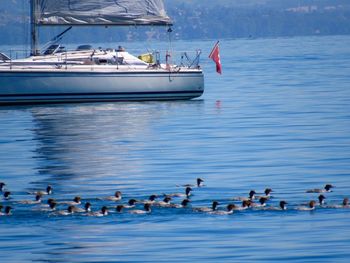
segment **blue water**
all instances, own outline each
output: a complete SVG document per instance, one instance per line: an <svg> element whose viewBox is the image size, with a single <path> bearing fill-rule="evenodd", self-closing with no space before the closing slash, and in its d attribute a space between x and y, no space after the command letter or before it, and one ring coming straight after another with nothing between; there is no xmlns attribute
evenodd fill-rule
<svg viewBox="0 0 350 263"><path fill-rule="evenodd" d="M3 205L11 204L15 209L12 216L0 218L0 262L256 262L348 262L350 255L350 209L337 209L317 208L314 212L297 211L292 208L316 198L319 194L306 194L306 189L323 187L327 182L336 185L334 192L326 194L328 204L340 203L350 193L350 36L267 39L225 40L220 43L224 74L220 76L215 73L215 67L206 57L215 41L177 42L173 44L180 50L199 47L203 50L206 90L202 98L191 101L76 104L14 107L0 107L0 181L4 181L13 194L12 202L2 201ZM175 184L192 183L198 177L204 178L206 187L194 189L191 206L209 206L212 200L219 200L221 210L236 196L245 196L252 188L261 193L268 186L274 190L270 205L276 206L281 199L289 202L288 211L246 211L224 216L196 213L189 209L168 209L154 208L150 215L112 214L101 218L78 215L58 216L35 210L35 206L19 205L13 201L31 198L26 192L52 185L54 189L53 197L59 200L69 200L77 195L92 203L95 211L107 202L95 198L111 195L117 190L123 191L123 203L130 198L145 199L148 195L184 191ZM129 48L139 48L141 44L135 43Z"/></svg>

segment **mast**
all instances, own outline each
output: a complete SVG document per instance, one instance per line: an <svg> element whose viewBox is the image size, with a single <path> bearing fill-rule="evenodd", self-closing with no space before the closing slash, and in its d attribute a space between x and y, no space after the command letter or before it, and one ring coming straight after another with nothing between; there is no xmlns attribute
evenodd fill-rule
<svg viewBox="0 0 350 263"><path fill-rule="evenodd" d="M38 33L36 21L37 11L37 0L30 0L30 9L31 27L31 55L34 56L39 55L38 46Z"/></svg>

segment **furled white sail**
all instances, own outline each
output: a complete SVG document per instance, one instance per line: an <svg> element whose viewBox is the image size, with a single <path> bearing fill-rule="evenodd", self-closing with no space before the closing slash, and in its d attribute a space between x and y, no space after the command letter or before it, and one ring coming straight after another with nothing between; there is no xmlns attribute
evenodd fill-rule
<svg viewBox="0 0 350 263"><path fill-rule="evenodd" d="M170 18L167 15L162 0L33 0L37 4L34 9L35 23L39 25L166 25L171 24Z"/></svg>

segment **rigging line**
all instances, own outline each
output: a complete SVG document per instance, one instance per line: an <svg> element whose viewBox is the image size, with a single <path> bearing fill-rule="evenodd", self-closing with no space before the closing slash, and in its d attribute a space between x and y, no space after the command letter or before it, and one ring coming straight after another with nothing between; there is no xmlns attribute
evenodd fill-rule
<svg viewBox="0 0 350 263"><path fill-rule="evenodd" d="M169 42L169 50L172 57L173 50L172 43L172 35L173 29L171 27L170 25L167 31L169 39L168 38ZM170 59L172 60L171 56Z"/></svg>
<svg viewBox="0 0 350 263"><path fill-rule="evenodd" d="M128 13L128 9L120 4L120 3L117 2L120 0L114 0L115 4L120 7L125 9L125 13Z"/></svg>
<svg viewBox="0 0 350 263"><path fill-rule="evenodd" d="M47 0L41 0L40 5L41 8L40 13L42 14L47 7Z"/></svg>
<svg viewBox="0 0 350 263"><path fill-rule="evenodd" d="M22 36L24 37L23 50L24 54L21 54L27 56L28 52L28 47L29 39L29 30L27 20L28 17L26 11L24 10L28 10L27 6L27 2L26 1L22 1L22 20L24 32Z"/></svg>
<svg viewBox="0 0 350 263"><path fill-rule="evenodd" d="M147 10L147 15L150 15L150 11L149 13L150 7L150 2L148 1L146 1L148 6L147 5L146 12Z"/></svg>

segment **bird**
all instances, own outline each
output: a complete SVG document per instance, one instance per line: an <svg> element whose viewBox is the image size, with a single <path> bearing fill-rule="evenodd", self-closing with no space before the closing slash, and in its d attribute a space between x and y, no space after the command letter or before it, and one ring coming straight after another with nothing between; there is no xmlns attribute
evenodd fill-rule
<svg viewBox="0 0 350 263"><path fill-rule="evenodd" d="M282 211L283 210L287 210L287 206L285 205L289 204L285 201L280 201L279 205Z"/></svg>
<svg viewBox="0 0 350 263"><path fill-rule="evenodd" d="M171 203L169 202L173 199L171 197L167 196L161 201L158 201L153 203L154 206L165 207L169 207Z"/></svg>
<svg viewBox="0 0 350 263"><path fill-rule="evenodd" d="M34 204L38 204L42 202L42 196L41 194L37 194L35 197L35 200L25 200L19 201L16 203L23 204L27 204L29 205Z"/></svg>
<svg viewBox="0 0 350 263"><path fill-rule="evenodd" d="M217 210L209 212L208 212L209 214L220 215L226 215L233 214L234 208L237 206L233 204L228 204L226 208L227 210L225 211L221 210Z"/></svg>
<svg viewBox="0 0 350 263"><path fill-rule="evenodd" d="M153 204L157 201L154 201L159 197L156 195L151 195L147 200L143 200L139 201L139 203L146 204L146 203Z"/></svg>
<svg viewBox="0 0 350 263"><path fill-rule="evenodd" d="M6 184L4 182L0 182L0 192L3 192L5 189Z"/></svg>
<svg viewBox="0 0 350 263"><path fill-rule="evenodd" d="M328 205L327 208L350 208L349 202L349 198L346 197L346 199L345 197L340 205Z"/></svg>
<svg viewBox="0 0 350 263"><path fill-rule="evenodd" d="M130 210L129 213L132 214L146 214L151 213L151 205L149 204L145 204L144 206L144 210Z"/></svg>
<svg viewBox="0 0 350 263"><path fill-rule="evenodd" d="M262 208L264 209L262 210L271 210L282 211L287 210L287 206L285 205L289 204L285 201L281 201L280 200L279 205L278 207L271 206Z"/></svg>
<svg viewBox="0 0 350 263"><path fill-rule="evenodd" d="M250 200L243 200L241 206L234 206L234 208L232 209L240 211L246 210L250 208L252 203Z"/></svg>
<svg viewBox="0 0 350 263"><path fill-rule="evenodd" d="M164 196L173 197L184 197L189 198L193 189L191 187L187 186L185 189L185 193L176 193L168 194L164 194Z"/></svg>
<svg viewBox="0 0 350 263"><path fill-rule="evenodd" d="M47 203L48 205L53 202L56 202L56 200L52 198L49 198L47 201Z"/></svg>
<svg viewBox="0 0 350 263"><path fill-rule="evenodd" d="M68 206L67 210L63 210L57 211L53 214L57 215L61 215L63 216L72 215L74 212L75 207L71 205L69 206Z"/></svg>
<svg viewBox="0 0 350 263"><path fill-rule="evenodd" d="M268 202L268 198L266 197L260 197L259 199L259 203L257 203L251 202L250 205L251 207L258 208L265 207L266 205L267 200Z"/></svg>
<svg viewBox="0 0 350 263"><path fill-rule="evenodd" d="M58 202L58 204L63 205L67 205L71 206L80 205L81 203L81 198L80 196L76 196L72 201L64 201Z"/></svg>
<svg viewBox="0 0 350 263"><path fill-rule="evenodd" d="M259 198L263 197L269 199L271 198L271 192L273 192L271 188L266 188L264 191L265 196L256 196L255 198L259 199Z"/></svg>
<svg viewBox="0 0 350 263"><path fill-rule="evenodd" d="M209 212L216 211L217 209L218 204L219 206L219 202L215 201L214 202L213 200L212 205L211 207L200 207L194 208L192 209L196 212Z"/></svg>
<svg viewBox="0 0 350 263"><path fill-rule="evenodd" d="M45 205L45 203L41 203L39 208L36 210L45 211L50 211L51 209L50 210L50 205L53 203L55 203L55 208L57 205L57 203L55 199L51 198L49 198L46 203Z"/></svg>
<svg viewBox="0 0 350 263"><path fill-rule="evenodd" d="M54 200L53 202L50 202L49 207L51 211L57 210L56 209L57 204Z"/></svg>
<svg viewBox="0 0 350 263"><path fill-rule="evenodd" d="M119 213L121 213L124 207L123 205L119 205L116 207L116 211Z"/></svg>
<svg viewBox="0 0 350 263"><path fill-rule="evenodd" d="M249 193L248 197L235 197L230 200L237 201L245 201L254 200L255 198L255 194L256 194L255 190L251 190Z"/></svg>
<svg viewBox="0 0 350 263"><path fill-rule="evenodd" d="M332 190L330 189L334 188L334 186L330 184L326 184L324 188L322 189L311 189L306 191L306 193L319 193L332 192Z"/></svg>
<svg viewBox="0 0 350 263"><path fill-rule="evenodd" d="M86 212L87 213L91 212L91 204L90 202L86 202L84 206L84 208L82 208L74 206L74 210L73 208L74 213L82 213Z"/></svg>
<svg viewBox="0 0 350 263"><path fill-rule="evenodd" d="M321 204L321 206L325 204L325 201L326 197L322 194L318 196L319 204L320 206Z"/></svg>
<svg viewBox="0 0 350 263"><path fill-rule="evenodd" d="M53 191L53 189L51 185L48 185L46 189L47 190L41 190L32 192L28 192L29 194L33 194L35 195L39 194L44 195L51 195Z"/></svg>
<svg viewBox="0 0 350 263"><path fill-rule="evenodd" d="M86 214L89 216L95 216L100 217L109 215L108 214L108 208L105 206L103 206L100 211L96 212L90 212Z"/></svg>
<svg viewBox="0 0 350 263"><path fill-rule="evenodd" d="M178 185L176 186L179 187L195 187L195 186L199 188L199 187L203 187L204 186L203 182L204 184L204 180L200 178L197 178L196 181L196 185L192 184Z"/></svg>
<svg viewBox="0 0 350 263"><path fill-rule="evenodd" d="M169 206L167 207L172 208L186 208L188 204L188 203L192 202L188 199L184 199L179 206L179 204L169 204Z"/></svg>
<svg viewBox="0 0 350 263"><path fill-rule="evenodd" d="M121 200L122 199L122 195L121 191L116 191L114 195L115 196L108 196L104 198L102 198L102 200L113 201L115 201L116 202Z"/></svg>
<svg viewBox="0 0 350 263"><path fill-rule="evenodd" d="M11 210L12 210L14 209L10 206L6 206L5 209L4 213L3 211L2 213L0 208L0 216L8 216L12 215ZM3 207L1 206L0 206L1 208Z"/></svg>
<svg viewBox="0 0 350 263"><path fill-rule="evenodd" d="M91 212L91 206L92 206L90 202L86 202L84 206L85 211L87 212Z"/></svg>
<svg viewBox="0 0 350 263"><path fill-rule="evenodd" d="M344 198L342 203L343 207L349 207L349 199L348 198Z"/></svg>
<svg viewBox="0 0 350 263"><path fill-rule="evenodd" d="M3 198L4 200L8 200L11 199L10 194L11 196L11 192L7 191L3 193Z"/></svg>
<svg viewBox="0 0 350 263"><path fill-rule="evenodd" d="M42 205L38 208L32 209L35 211L50 212L55 211L57 206L57 203L55 201L51 201L49 204L44 206Z"/></svg>
<svg viewBox="0 0 350 263"><path fill-rule="evenodd" d="M137 202L137 200L135 199L131 199L129 200L127 205L123 205L124 208L134 208Z"/></svg>
<svg viewBox="0 0 350 263"><path fill-rule="evenodd" d="M50 197L47 201L47 204L45 205L46 204L42 204L42 206L45 206L49 207L51 203L56 203L57 206L57 201L55 199L51 198Z"/></svg>
<svg viewBox="0 0 350 263"><path fill-rule="evenodd" d="M200 178L197 178L196 182L197 180L197 187L200 187L204 186L203 182L204 184L204 180Z"/></svg>
<svg viewBox="0 0 350 263"><path fill-rule="evenodd" d="M316 203L317 202L313 200L309 202L308 205L309 206L301 206L296 208L296 210L303 211L310 211L315 210Z"/></svg>

